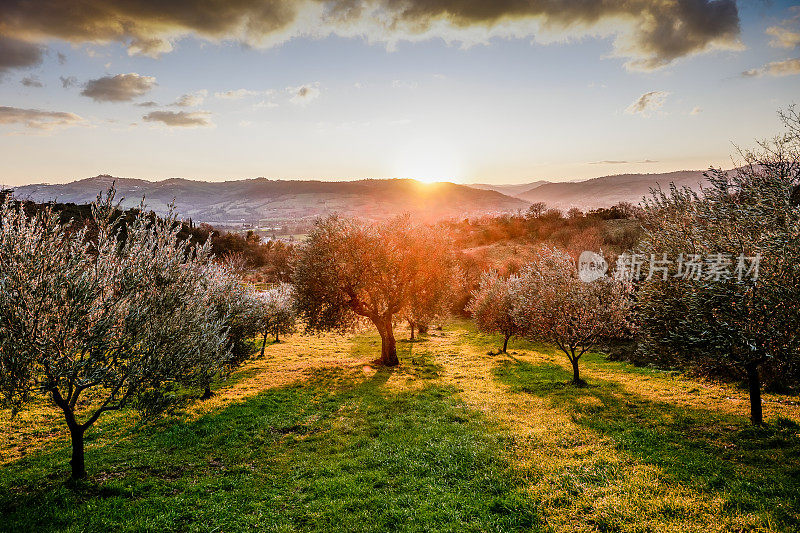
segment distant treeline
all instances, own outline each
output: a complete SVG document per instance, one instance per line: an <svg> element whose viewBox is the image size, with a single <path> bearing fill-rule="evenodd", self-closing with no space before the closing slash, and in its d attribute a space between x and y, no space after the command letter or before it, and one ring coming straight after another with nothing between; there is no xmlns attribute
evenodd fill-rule
<svg viewBox="0 0 800 533"><path fill-rule="evenodd" d="M548 209L544 203L535 203L524 213L491 216L440 223L441 230L450 236L456 251L461 274L453 303L453 313L462 314L472 292L478 288L482 272L493 269L503 276L517 273L522 266L531 260L538 245L553 245L565 249L575 260L583 250L601 251L611 265L621 253L633 249L642 235L641 214L640 209L628 203L621 203L612 207L593 210L585 213L578 209L571 209L565 213L556 209Z"/></svg>
<svg viewBox="0 0 800 533"><path fill-rule="evenodd" d="M442 224L452 236L457 248L467 248L486 245L508 240L516 240L528 242L557 244L570 251L597 250L601 249L611 255L616 255L633 247L641 236L640 209L628 203L621 203L609 208L600 208L586 213L574 207L565 213L557 209L548 209L544 203L535 203L526 212L509 215L489 216Z"/></svg>
<svg viewBox="0 0 800 533"><path fill-rule="evenodd" d="M294 245L275 240L263 241L260 236L251 231L244 234L220 231L208 224L195 225L191 220L183 221L178 237L196 244L205 244L210 237L214 256L219 261L226 262L242 274L246 274L251 281L270 284L289 281L291 277L291 264L295 249ZM62 223L66 224L72 222L76 228L87 227L87 234L90 240L93 236L91 205L87 204L61 203L51 203L43 204L25 200L18 202L29 216L38 213L50 205L57 212ZM140 209L132 208L127 210L119 210L119 216L125 217L126 223L133 220ZM0 190L0 201L4 201L13 191L8 189Z"/></svg>

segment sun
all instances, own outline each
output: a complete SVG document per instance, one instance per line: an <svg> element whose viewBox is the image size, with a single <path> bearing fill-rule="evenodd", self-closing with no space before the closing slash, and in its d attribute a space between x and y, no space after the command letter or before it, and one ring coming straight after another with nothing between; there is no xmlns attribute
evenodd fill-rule
<svg viewBox="0 0 800 533"><path fill-rule="evenodd" d="M460 183L462 179L462 170L461 159L457 151L448 143L438 140L428 141L417 141L411 143L398 153L394 176L401 178L410 178L425 183L447 182Z"/></svg>

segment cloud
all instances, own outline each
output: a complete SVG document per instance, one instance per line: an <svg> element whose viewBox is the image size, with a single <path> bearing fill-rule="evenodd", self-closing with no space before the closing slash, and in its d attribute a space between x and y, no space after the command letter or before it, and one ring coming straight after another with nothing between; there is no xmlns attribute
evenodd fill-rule
<svg viewBox="0 0 800 533"><path fill-rule="evenodd" d="M69 42L103 44L113 40L127 45L129 53L156 56L171 51L176 40L189 36L214 41L233 40L259 47L275 46L296 37L324 37L330 35L360 38L393 46L400 41L418 41L438 38L466 44L483 43L494 37L532 38L543 43L583 37L613 37L615 55L629 59L627 66L633 69L655 69L680 58L711 50L741 47L739 14L735 0L606 0L602 2L581 0L505 0L492 2L484 0L291 0L209 1L203 0L112 2L105 0L79 0L77 4L60 0L5 0L3 4L4 20L0 22L0 33L14 37L41 40L61 39Z"/></svg>
<svg viewBox="0 0 800 533"><path fill-rule="evenodd" d="M78 125L86 121L82 118L74 113L64 112L44 111L36 109L26 109L4 106L0 106L0 124L21 124L29 128L43 130L50 130L59 127L65 127Z"/></svg>
<svg viewBox="0 0 800 533"><path fill-rule="evenodd" d="M205 127L214 125L209 120L211 113L204 111L199 111L189 112L181 111L177 112L165 111L154 111L142 116L143 120L150 122L160 122L171 127Z"/></svg>
<svg viewBox="0 0 800 533"><path fill-rule="evenodd" d="M635 161L621 160L604 160L600 161L590 162L587 164L596 165L610 165L633 164L642 164L659 163L655 160L646 159L644 160Z"/></svg>
<svg viewBox="0 0 800 533"><path fill-rule="evenodd" d="M800 58L794 58L781 61L772 62L765 65L760 68L748 70L742 73L742 77L759 77L767 75L775 77L779 77L800 74Z"/></svg>
<svg viewBox="0 0 800 533"><path fill-rule="evenodd" d="M645 117L650 115L650 113L659 109L663 106L665 100L670 93L663 91L652 91L642 95L634 102L626 108L625 113L630 114L640 114Z"/></svg>
<svg viewBox="0 0 800 533"><path fill-rule="evenodd" d="M262 100L262 101L254 105L255 108L275 108L280 107L278 106L280 105L273 101L269 100Z"/></svg>
<svg viewBox="0 0 800 533"><path fill-rule="evenodd" d="M395 80L391 83L393 88L402 89L416 89L419 83L400 80Z"/></svg>
<svg viewBox="0 0 800 533"><path fill-rule="evenodd" d="M703 109L701 107L697 106L691 110L689 114L693 116L701 114L703 111Z"/></svg>
<svg viewBox="0 0 800 533"><path fill-rule="evenodd" d="M780 25L768 27L766 33L772 37L769 43L771 47L780 48L794 48L800 45L800 6L795 6L790 9L796 15L783 21Z"/></svg>
<svg viewBox="0 0 800 533"><path fill-rule="evenodd" d="M230 90L223 92L218 92L214 93L214 97L222 99L241 99L249 96L253 96L257 95L262 94L261 92L252 90L244 89L237 89L235 90Z"/></svg>
<svg viewBox="0 0 800 533"><path fill-rule="evenodd" d="M57 55L57 59L59 64L62 65L66 64L67 60L67 56L64 54L60 52L58 52Z"/></svg>
<svg viewBox="0 0 800 533"><path fill-rule="evenodd" d="M208 93L208 91L204 89L189 93L185 94L178 98L172 105L180 107L196 107L202 105Z"/></svg>
<svg viewBox="0 0 800 533"><path fill-rule="evenodd" d="M26 41L3 36L2 28L4 23L0 22L0 74L10 69L25 68L35 66L42 62L44 47L40 45Z"/></svg>
<svg viewBox="0 0 800 533"><path fill-rule="evenodd" d="M129 73L103 77L92 80L86 83L81 95L91 98L98 102L115 102L130 101L147 93L156 83L155 77L143 76L136 73Z"/></svg>
<svg viewBox="0 0 800 533"><path fill-rule="evenodd" d="M793 48L800 45L800 32L778 27L770 27L765 32L773 37L770 41L770 46L778 48Z"/></svg>
<svg viewBox="0 0 800 533"><path fill-rule="evenodd" d="M34 76L28 76L23 78L20 82L23 86L30 87L40 88L44 86L37 76L33 75Z"/></svg>
<svg viewBox="0 0 800 533"><path fill-rule="evenodd" d="M66 89L71 87L77 85L77 79L75 76L63 77L65 76L60 76L59 78L62 84L62 87Z"/></svg>
<svg viewBox="0 0 800 533"><path fill-rule="evenodd" d="M301 85L296 87L289 87L285 90L293 95L289 100L292 104L299 105L305 105L320 96L319 82L314 83Z"/></svg>
<svg viewBox="0 0 800 533"><path fill-rule="evenodd" d="M146 108L154 107L158 107L159 105L157 102L153 101L146 101L144 102L133 104L139 107L148 107Z"/></svg>

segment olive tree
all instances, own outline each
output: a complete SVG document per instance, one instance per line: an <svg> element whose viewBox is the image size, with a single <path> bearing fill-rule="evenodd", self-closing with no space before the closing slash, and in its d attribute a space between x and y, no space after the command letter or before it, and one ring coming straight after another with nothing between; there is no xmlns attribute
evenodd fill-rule
<svg viewBox="0 0 800 533"><path fill-rule="evenodd" d="M265 291L257 291L255 295L254 307L256 315L257 327L263 338L260 356L263 358L268 337L273 335L275 342L279 342L280 335L290 335L296 331L296 313L294 303L294 291L292 285L287 283L281 283Z"/></svg>
<svg viewBox="0 0 800 533"><path fill-rule="evenodd" d="M84 230L61 224L54 210L48 208L29 218L22 208L7 200L0 208L0 400L16 414L36 393L48 396L62 412L72 439L71 477L85 478L84 433L107 411L118 410L172 384L199 385L224 364L228 356L223 321L210 309L211 296L202 283L210 258L209 246L192 248L177 239L178 225L173 215L159 220L142 212L126 224L116 215L112 190L107 197L93 203L91 223L97 234L88 240Z"/></svg>
<svg viewBox="0 0 800 533"><path fill-rule="evenodd" d="M250 340L260 332L258 318L259 304L252 286L244 282L237 271L233 270L226 260L221 263L210 263L205 270L205 276L199 281L208 295L208 305L212 314L222 325L224 329L226 351L229 355L223 369L226 373L241 365L253 352ZM213 395L210 385L214 374L207 374L201 399L208 399Z"/></svg>
<svg viewBox="0 0 800 533"><path fill-rule="evenodd" d="M361 318L368 320L375 326L381 338L381 363L388 366L399 365L393 328L393 320L414 305L414 295L419 293L436 276L451 277L452 261L449 247L431 228L413 225L407 216L380 223L368 224L333 216L317 221L305 244L299 252L295 270L294 281L298 313L309 331L319 331L350 328Z"/></svg>
<svg viewBox="0 0 800 533"><path fill-rule="evenodd" d="M641 285L639 315L647 346L670 349L681 364L696 368L721 367L748 379L751 421L755 424L763 424L761 397L761 373L764 369L796 376L800 359L800 208L792 196L800 184L800 123L793 109L784 115L788 133L769 142L761 142L758 151L743 152L744 164L732 171L712 169L707 175L711 185L698 194L690 190L673 188L667 193L658 190L647 203L644 220L646 232L641 251L646 256L679 258L667 275L653 277ZM689 259L695 260L691 272L685 265Z"/></svg>
<svg viewBox="0 0 800 533"><path fill-rule="evenodd" d="M448 317L453 293L452 285L454 281L454 272L451 265L444 264L445 272L441 272L437 269L427 269L420 273L416 281L417 289L410 294L410 300L403 313L403 318L407 322L410 332L410 340L415 340L415 332L422 334L426 333L434 320L440 323Z"/></svg>
<svg viewBox="0 0 800 533"><path fill-rule="evenodd" d="M532 340L554 344L568 357L573 369L573 384L581 385L585 382L580 378L579 361L583 354L594 348L604 339L621 336L629 330L628 316L630 307L629 289L627 283L604 276L589 282L581 280L572 258L565 252L556 248L543 246L534 260L523 268L519 278L520 287L516 294L514 310L517 319L523 326L526 337Z"/></svg>
<svg viewBox="0 0 800 533"><path fill-rule="evenodd" d="M502 353L506 353L509 340L514 336L521 335L524 331L524 325L516 311L520 281L518 276L514 275L504 278L494 271L482 273L478 289L472 292L472 296L467 306L467 310L471 315L477 327L481 331L489 333L500 333L503 337Z"/></svg>

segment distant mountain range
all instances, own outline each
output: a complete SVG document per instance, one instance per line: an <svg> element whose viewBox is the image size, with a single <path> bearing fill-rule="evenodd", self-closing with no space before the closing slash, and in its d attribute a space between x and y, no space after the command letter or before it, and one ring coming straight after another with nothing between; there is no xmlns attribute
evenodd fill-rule
<svg viewBox="0 0 800 533"><path fill-rule="evenodd" d="M533 202L544 202L550 207L565 209L576 207L584 210L610 206L624 201L636 204L654 188L668 189L671 183L696 189L706 182L702 171L679 171L659 174L629 174L600 177L583 181L563 182L538 181L511 185L434 183L428 184L408 179L378 179L351 181L306 181L255 179L219 182L196 181L178 178L154 182L139 179L119 178L104 175L64 184L41 184L16 187L14 195L18 198L41 202L88 203L114 183L120 197L124 197L123 207L135 207L145 196L148 207L159 213L165 213L174 199L178 213L183 217L218 225L256 224L263 221L309 220L332 212L369 219L380 219L407 212L419 220L432 220L525 210Z"/></svg>
<svg viewBox="0 0 800 533"><path fill-rule="evenodd" d="M550 207L562 209L577 207L584 210L611 206L620 202L640 203L643 197L649 197L651 190L660 188L667 191L672 183L679 187L688 187L696 191L702 186L708 185L708 181L703 175L705 171L677 171L668 173L646 174L628 174L605 176L582 181L560 182L537 181L518 185L500 185L480 184L470 185L477 188L494 190L530 202L544 202Z"/></svg>
<svg viewBox="0 0 800 533"><path fill-rule="evenodd" d="M679 187L687 187L699 191L700 187L709 183L703 175L704 171L678 171L669 173L653 174L626 174L601 177L579 182L546 183L538 185L514 196L529 202L543 202L550 206L564 209L572 207L587 209L606 207L622 202L639 204L644 197L649 197L651 190L660 188L668 191L671 183Z"/></svg>
<svg viewBox="0 0 800 533"><path fill-rule="evenodd" d="M15 188L14 197L40 202L87 203L115 183L118 197L124 197L123 207L137 206L144 195L148 207L158 213L165 213L173 199L178 213L183 217L222 226L265 221L308 220L334 212L369 219L379 219L408 212L420 221L524 210L530 205L527 201L490 190L482 190L452 183L427 184L407 179L382 179L334 182L269 180L264 178L219 182L210 182L176 179L153 182L138 179L118 178L104 175L64 184L22 186Z"/></svg>
<svg viewBox="0 0 800 533"><path fill-rule="evenodd" d="M519 197L519 195L530 191L542 185L552 183L548 181L537 181L529 183L508 185L499 185L479 183L473 184L468 184L469 187L485 190L493 190L509 196Z"/></svg>

